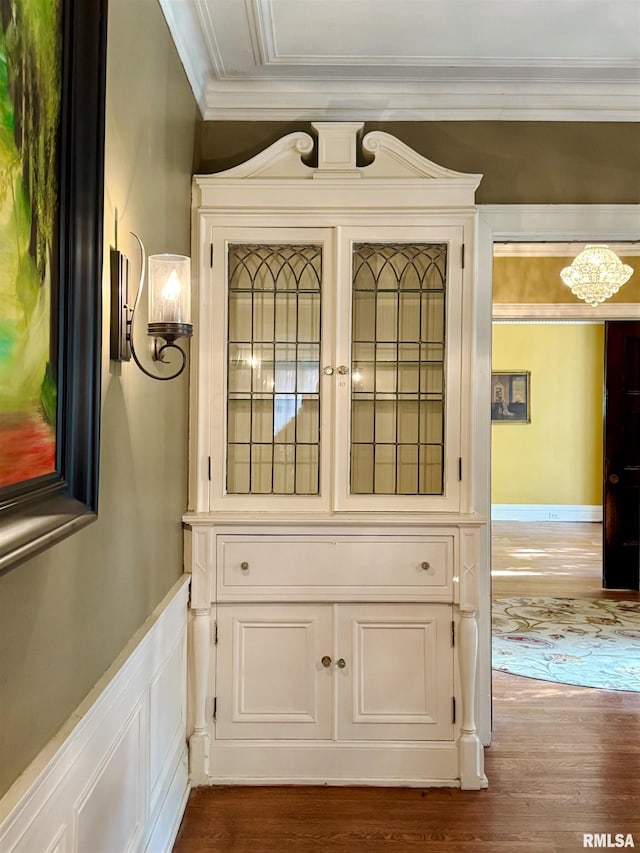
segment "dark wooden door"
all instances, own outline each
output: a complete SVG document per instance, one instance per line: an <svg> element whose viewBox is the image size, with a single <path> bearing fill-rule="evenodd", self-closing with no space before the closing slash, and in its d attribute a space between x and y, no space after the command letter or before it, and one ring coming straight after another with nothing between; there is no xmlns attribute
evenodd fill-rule
<svg viewBox="0 0 640 853"><path fill-rule="evenodd" d="M610 589L640 589L640 322L624 322L605 323L605 410L604 433L604 519L603 586Z"/></svg>

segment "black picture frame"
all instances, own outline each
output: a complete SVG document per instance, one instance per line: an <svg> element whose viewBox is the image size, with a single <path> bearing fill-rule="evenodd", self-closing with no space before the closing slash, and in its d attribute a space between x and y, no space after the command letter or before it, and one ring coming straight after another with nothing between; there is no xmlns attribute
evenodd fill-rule
<svg viewBox="0 0 640 853"><path fill-rule="evenodd" d="M495 423L527 424L531 422L530 407L530 371L497 371L492 373L491 382L491 420Z"/></svg>
<svg viewBox="0 0 640 853"><path fill-rule="evenodd" d="M97 518L102 339L102 276L107 0L62 0L62 80L58 168L57 299L52 301L52 317L58 320L51 333L57 336L57 453L55 474L29 482L0 502L0 571L6 570L39 553Z"/></svg>

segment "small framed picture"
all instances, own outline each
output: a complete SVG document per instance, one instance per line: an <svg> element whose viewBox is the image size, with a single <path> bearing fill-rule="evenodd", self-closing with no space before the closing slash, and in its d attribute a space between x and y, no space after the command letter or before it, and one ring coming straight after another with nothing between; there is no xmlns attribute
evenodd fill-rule
<svg viewBox="0 0 640 853"><path fill-rule="evenodd" d="M523 424L530 422L530 372L520 371L503 371L501 372L492 372L491 387L491 416L492 422Z"/></svg>

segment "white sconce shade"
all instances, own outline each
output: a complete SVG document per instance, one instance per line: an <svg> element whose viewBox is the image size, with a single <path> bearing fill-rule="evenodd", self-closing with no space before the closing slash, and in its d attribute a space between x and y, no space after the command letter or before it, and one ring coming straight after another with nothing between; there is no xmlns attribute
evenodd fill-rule
<svg viewBox="0 0 640 853"><path fill-rule="evenodd" d="M150 256L148 262L148 290L149 294L148 315L149 333L164 336L163 331L178 336L191 335L190 258L182 255L161 254Z"/></svg>
<svg viewBox="0 0 640 853"><path fill-rule="evenodd" d="M577 256L569 267L564 268L560 273L561 278L576 296L591 305L596 306L616 293L622 285L626 283L633 273L633 268L622 263L616 254L605 245L588 245Z"/></svg>
<svg viewBox="0 0 640 853"><path fill-rule="evenodd" d="M148 335L154 339L152 357L154 361L167 363L166 354L173 351L179 354L181 361L173 373L161 375L150 372L142 363L136 352L134 340L134 327L139 299L144 286L146 253L142 241L138 235L131 232L139 245L141 255L140 276L133 307L129 303L129 260L115 248L111 250L111 358L116 361L128 361L132 358L143 373L151 378L164 381L178 377L185 369L187 358L186 351L175 343L177 339L191 336L193 332L191 321L190 258L182 255L166 254L150 256L148 260ZM158 339L165 341L159 346Z"/></svg>

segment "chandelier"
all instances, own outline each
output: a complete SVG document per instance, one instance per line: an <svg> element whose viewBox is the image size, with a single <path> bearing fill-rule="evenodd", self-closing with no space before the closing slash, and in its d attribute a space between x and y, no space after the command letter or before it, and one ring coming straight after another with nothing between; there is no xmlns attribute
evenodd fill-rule
<svg viewBox="0 0 640 853"><path fill-rule="evenodd" d="M577 297L591 305L596 306L616 293L622 285L626 283L633 273L633 268L622 263L616 254L605 245L588 245L577 256L570 265L559 272L563 281Z"/></svg>

